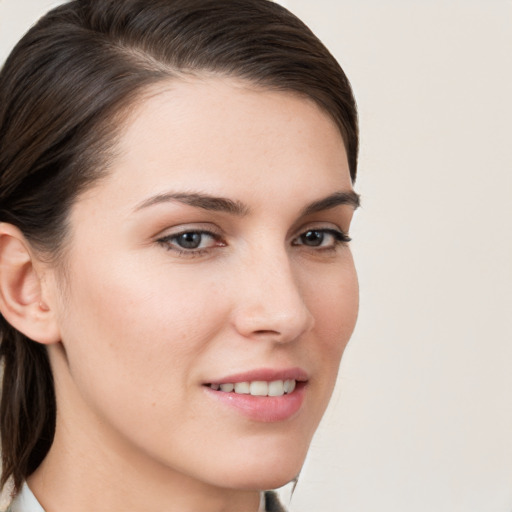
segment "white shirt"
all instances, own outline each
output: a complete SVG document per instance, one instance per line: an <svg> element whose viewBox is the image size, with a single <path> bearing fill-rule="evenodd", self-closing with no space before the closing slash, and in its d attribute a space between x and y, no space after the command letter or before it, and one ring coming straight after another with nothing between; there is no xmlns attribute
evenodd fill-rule
<svg viewBox="0 0 512 512"><path fill-rule="evenodd" d="M6 512L45 512L41 505L37 500L26 483L24 483L21 491L16 497Z"/></svg>

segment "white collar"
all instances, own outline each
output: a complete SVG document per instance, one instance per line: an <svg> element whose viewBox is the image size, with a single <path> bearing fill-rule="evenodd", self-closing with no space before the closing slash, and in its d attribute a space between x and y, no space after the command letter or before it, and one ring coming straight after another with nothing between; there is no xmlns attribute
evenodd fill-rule
<svg viewBox="0 0 512 512"><path fill-rule="evenodd" d="M258 512L265 512L265 494L264 492L260 492L260 502Z"/></svg>
<svg viewBox="0 0 512 512"><path fill-rule="evenodd" d="M28 486L25 481L20 493L16 497L7 510L7 512L45 512L44 510ZM260 492L260 502L258 512L265 512L265 492Z"/></svg>
<svg viewBox="0 0 512 512"><path fill-rule="evenodd" d="M21 490L9 507L8 512L45 512L44 510L28 486L25 481Z"/></svg>

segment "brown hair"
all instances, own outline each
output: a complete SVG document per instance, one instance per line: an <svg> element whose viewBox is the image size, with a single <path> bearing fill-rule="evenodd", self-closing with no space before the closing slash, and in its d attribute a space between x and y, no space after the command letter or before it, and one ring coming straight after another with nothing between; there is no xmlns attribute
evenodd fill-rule
<svg viewBox="0 0 512 512"><path fill-rule="evenodd" d="M284 8L268 0L75 0L56 8L41 19L23 38L9 56L0 74L0 220L17 226L36 250L58 262L66 241L68 211L76 197L106 172L119 126L118 117L149 85L185 74L212 73L241 78L264 88L297 92L312 99L334 119L346 146L352 181L357 174L358 133L355 101L348 80L336 60L304 24ZM0 426L3 464L0 487L11 477L16 487L37 468L49 450L54 436L56 407L52 375L45 347L30 340L13 328L0 316L0 356L4 363Z"/></svg>

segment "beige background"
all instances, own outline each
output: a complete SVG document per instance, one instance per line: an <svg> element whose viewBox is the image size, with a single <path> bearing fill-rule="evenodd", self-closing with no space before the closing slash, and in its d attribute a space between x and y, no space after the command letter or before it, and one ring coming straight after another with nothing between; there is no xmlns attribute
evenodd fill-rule
<svg viewBox="0 0 512 512"><path fill-rule="evenodd" d="M508 0L288 0L282 2L307 22L333 51L351 79L360 105L362 144L358 190L362 193L364 208L359 212L352 234L361 283L361 313L358 327L344 357L338 390L315 440L293 502L295 512L512 512L512 142L512 2ZM40 13L59 2L44 0L0 0L0 60L4 59L11 45Z"/></svg>

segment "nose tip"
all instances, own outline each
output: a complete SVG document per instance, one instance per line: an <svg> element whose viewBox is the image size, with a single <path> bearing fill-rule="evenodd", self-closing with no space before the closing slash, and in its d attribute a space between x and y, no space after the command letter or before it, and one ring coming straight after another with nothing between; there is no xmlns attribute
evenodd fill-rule
<svg viewBox="0 0 512 512"><path fill-rule="evenodd" d="M296 339L313 328L314 324L314 319L308 310L303 305L300 309L294 308L294 313L285 313L274 310L267 306L263 308L255 308L250 311L239 312L237 319L237 329L244 337L253 338L267 338L280 343L285 343Z"/></svg>
<svg viewBox="0 0 512 512"><path fill-rule="evenodd" d="M281 343L285 343L297 339L305 333L313 329L315 321L313 316L307 306L300 289L289 269L280 269L278 276L274 273L271 279L262 279L257 282L251 281L244 286L243 296L239 298L235 314L235 323L237 331L246 338L267 339Z"/></svg>
<svg viewBox="0 0 512 512"><path fill-rule="evenodd" d="M253 317L253 327L246 331L246 336L252 336L256 338L268 338L280 343L285 343L298 338L305 333L311 330L314 324L312 316L307 313L303 315L298 313L292 317L285 315L281 317L275 317L268 321L268 316L264 315ZM268 324L272 328L262 329L256 328L263 324ZM300 318L302 315L304 318Z"/></svg>

